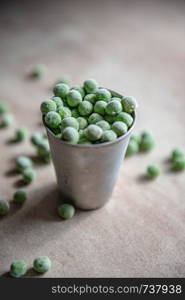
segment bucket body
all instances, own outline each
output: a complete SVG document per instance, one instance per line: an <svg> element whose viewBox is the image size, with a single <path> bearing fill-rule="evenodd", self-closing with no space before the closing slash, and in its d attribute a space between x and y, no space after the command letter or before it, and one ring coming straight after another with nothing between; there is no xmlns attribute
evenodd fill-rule
<svg viewBox="0 0 185 300"><path fill-rule="evenodd" d="M48 137L51 151L52 158L54 165L59 189L61 192L64 198L74 203L75 206L81 209L88 210L100 208L109 200L112 193L119 174L120 169L123 163L125 154L129 141L133 125L124 136L119 137L116 141L108 143L96 144L93 145L71 144L56 138L52 131L46 127ZM135 115L134 117L134 124L135 122Z"/></svg>

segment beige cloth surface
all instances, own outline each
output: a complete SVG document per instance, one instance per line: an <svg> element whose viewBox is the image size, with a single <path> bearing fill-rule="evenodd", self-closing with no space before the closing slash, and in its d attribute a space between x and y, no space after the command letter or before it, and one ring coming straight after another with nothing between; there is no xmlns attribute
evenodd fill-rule
<svg viewBox="0 0 185 300"><path fill-rule="evenodd" d="M148 128L154 133L157 145L154 151L145 155L138 155L125 161L117 184L110 202L102 209L90 212L77 212L74 218L68 221L63 221L56 216L56 205L62 200L57 191L53 166L37 166L37 180L27 188L29 192L29 199L22 208L18 209L12 204L10 214L0 220L0 274L7 272L11 262L16 259L26 259L30 266L34 258L40 255L48 255L53 263L52 269L44 277L141 277L180 277L185 276L185 173L175 174L169 171L168 157L174 146L185 147L185 96L184 73L185 49L184 29L185 25L184 12L185 6L183 2L157 1L99 1L90 3L77 1L48 1L49 5L42 1L31 1L23 5L15 3L1 8L0 33L1 38L0 49L0 99L9 102L16 119L15 127L26 126L32 131L41 130L39 108L40 102L51 95L50 87L59 76L70 76L73 84L78 84L88 77L95 77L102 85L127 95L134 95L139 101L138 118L135 133ZM1 157L0 180L0 198L10 200L20 177L11 173L17 155L34 155L34 150L29 143L15 144L8 143L14 133L14 127L4 130L0 130L0 151ZM36 63L45 63L49 69L47 75L39 81L29 80L26 75ZM160 164L162 171L161 177L151 183L142 179L146 166L151 163Z"/></svg>

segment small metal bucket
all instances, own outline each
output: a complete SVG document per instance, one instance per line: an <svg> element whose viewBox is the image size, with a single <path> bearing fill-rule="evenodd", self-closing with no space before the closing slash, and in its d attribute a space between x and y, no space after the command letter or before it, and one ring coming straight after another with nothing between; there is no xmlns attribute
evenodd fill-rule
<svg viewBox="0 0 185 300"><path fill-rule="evenodd" d="M73 202L76 207L85 210L90 210L99 208L106 204L112 193L119 174L120 168L122 166L125 154L133 127L135 122L135 114L133 114L134 120L133 125L126 134L118 138L116 141L107 143L89 145L77 144L71 144L56 138L52 131L46 127L48 137L51 150L51 153L57 177L58 187L65 199ZM115 96L123 97L120 94L110 91Z"/></svg>

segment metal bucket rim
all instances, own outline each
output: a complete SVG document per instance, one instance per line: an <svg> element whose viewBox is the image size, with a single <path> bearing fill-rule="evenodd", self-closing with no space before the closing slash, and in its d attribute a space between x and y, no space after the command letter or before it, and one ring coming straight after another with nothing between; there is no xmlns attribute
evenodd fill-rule
<svg viewBox="0 0 185 300"><path fill-rule="evenodd" d="M94 148L105 147L114 144L118 143L123 139L127 137L127 135L129 135L133 128L134 128L136 120L136 113L135 111L131 114L133 114L133 120L134 120L132 125L127 132L123 135L119 137L114 141L101 143L97 144L75 144L64 141L61 139L57 138L53 132L45 125L44 119L43 117L43 122L44 126L46 129L53 137L55 139L62 144L72 146L70 147L83 148ZM111 90L109 90L110 92L115 94L115 96L124 97L120 94Z"/></svg>

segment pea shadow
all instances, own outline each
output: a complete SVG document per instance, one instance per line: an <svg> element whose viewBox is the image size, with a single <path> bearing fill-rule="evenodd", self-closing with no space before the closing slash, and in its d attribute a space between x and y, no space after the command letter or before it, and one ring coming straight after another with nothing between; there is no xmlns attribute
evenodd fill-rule
<svg viewBox="0 0 185 300"><path fill-rule="evenodd" d="M139 177L138 175L136 179L138 183L147 183L151 182L151 179L146 175L148 174L140 174Z"/></svg>

